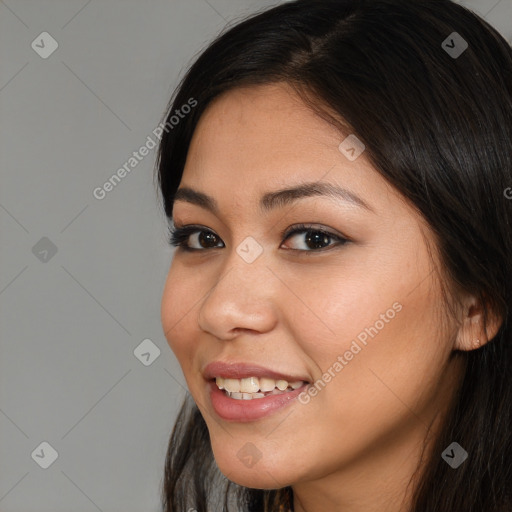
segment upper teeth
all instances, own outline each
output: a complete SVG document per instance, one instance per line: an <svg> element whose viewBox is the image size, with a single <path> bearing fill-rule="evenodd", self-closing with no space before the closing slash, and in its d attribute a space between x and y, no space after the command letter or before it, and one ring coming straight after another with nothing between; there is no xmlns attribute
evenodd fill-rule
<svg viewBox="0 0 512 512"><path fill-rule="evenodd" d="M216 377L216 383L220 390L224 389L229 392L256 393L259 391L264 392L273 391L276 387L280 390L283 391L289 387L296 389L302 386L305 382L301 381L297 381L289 383L285 380L276 380L269 378L263 378L251 377L239 379Z"/></svg>

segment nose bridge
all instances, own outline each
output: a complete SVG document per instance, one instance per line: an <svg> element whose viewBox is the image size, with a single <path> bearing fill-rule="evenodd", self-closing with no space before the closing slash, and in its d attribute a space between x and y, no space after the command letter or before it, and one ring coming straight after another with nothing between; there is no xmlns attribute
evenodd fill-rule
<svg viewBox="0 0 512 512"><path fill-rule="evenodd" d="M262 242L258 242L256 238L248 234L232 248L224 249L225 253L221 274L215 288L219 287L224 280L228 286L232 286L234 290L238 290L248 297L264 292L264 288L263 284L268 281L271 273L267 267L268 261ZM254 293L250 292L252 288Z"/></svg>
<svg viewBox="0 0 512 512"><path fill-rule="evenodd" d="M271 274L267 267L267 263L262 251L250 240L245 240L234 248L227 257L217 280L205 297L200 306L198 319L200 327L220 338L229 338L236 329L246 329L264 331L271 328L275 319L274 301L272 297Z"/></svg>

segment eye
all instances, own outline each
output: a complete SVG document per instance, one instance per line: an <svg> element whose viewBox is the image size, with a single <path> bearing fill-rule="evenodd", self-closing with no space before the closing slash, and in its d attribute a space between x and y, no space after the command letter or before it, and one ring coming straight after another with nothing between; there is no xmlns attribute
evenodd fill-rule
<svg viewBox="0 0 512 512"><path fill-rule="evenodd" d="M181 248L186 251L199 251L203 249L208 249L217 247L214 244L221 239L213 232L201 226L190 225L190 226L169 228L169 242L172 246ZM197 246L191 246L188 239L192 240L192 244Z"/></svg>
<svg viewBox="0 0 512 512"><path fill-rule="evenodd" d="M300 242L298 248L285 249L290 250L306 252L318 252L327 248L334 247L338 245L345 245L349 240L348 238L317 228L303 224L299 224L285 231L282 235L282 239L287 240L295 237ZM225 247L220 238L212 231L202 226L194 225L179 227L169 227L169 244L188 252ZM331 243L334 239L335 244Z"/></svg>
<svg viewBox="0 0 512 512"><path fill-rule="evenodd" d="M293 248L288 250L295 250L311 252L318 252L321 250L329 249L338 245L345 245L349 240L345 237L326 231L326 230L302 224L299 224L286 231L283 235L285 240L296 238L300 242L298 248ZM335 245L329 242L336 241Z"/></svg>

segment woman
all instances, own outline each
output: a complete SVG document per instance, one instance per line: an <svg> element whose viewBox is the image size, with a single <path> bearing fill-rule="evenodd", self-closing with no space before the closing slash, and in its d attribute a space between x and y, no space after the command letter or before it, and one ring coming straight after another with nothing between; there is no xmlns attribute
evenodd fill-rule
<svg viewBox="0 0 512 512"><path fill-rule="evenodd" d="M196 60L178 87L166 118L159 151L158 178L175 252L163 294L161 315L164 333L183 370L190 393L182 407L169 444L162 493L164 512L194 510L278 511L501 512L512 510L511 383L512 202L505 193L512 185L512 49L483 19L449 0L296 0L253 16L220 35Z"/></svg>

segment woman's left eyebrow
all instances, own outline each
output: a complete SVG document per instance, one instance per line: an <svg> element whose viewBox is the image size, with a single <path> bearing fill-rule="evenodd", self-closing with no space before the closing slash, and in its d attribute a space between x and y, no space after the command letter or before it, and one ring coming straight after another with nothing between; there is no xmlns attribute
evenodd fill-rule
<svg viewBox="0 0 512 512"><path fill-rule="evenodd" d="M345 201L374 213L374 209L369 206L365 201L353 192L347 189L328 182L309 182L303 183L296 186L270 192L264 194L260 202L261 209L266 212L288 205L295 201L306 197L319 196L326 196Z"/></svg>

